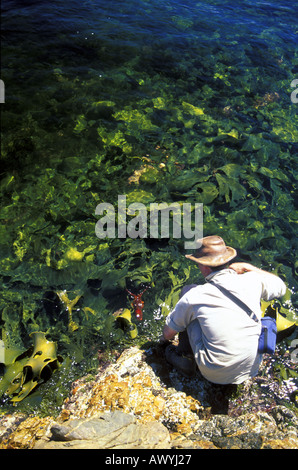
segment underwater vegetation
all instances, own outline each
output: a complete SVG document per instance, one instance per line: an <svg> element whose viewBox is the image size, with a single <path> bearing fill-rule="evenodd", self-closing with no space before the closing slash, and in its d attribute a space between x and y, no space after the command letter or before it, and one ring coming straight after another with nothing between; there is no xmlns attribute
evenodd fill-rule
<svg viewBox="0 0 298 470"><path fill-rule="evenodd" d="M94 369L98 350L107 350L156 339L160 333L164 317L176 303L181 288L185 283L199 282L197 270L184 258L183 241L171 238L98 239L95 234L95 207L103 201L117 206L118 194L126 194L128 203L139 202L148 205L153 202L204 203L204 233L220 235L236 248L241 258L280 275L289 287L287 298L283 299L284 317L298 325L297 271L298 265L294 255L297 249L297 151L298 133L297 110L290 100L291 81L298 64L294 43L284 44L272 25L272 35L262 32L255 38L245 28L219 32L215 25L166 7L163 11L169 29L151 39L129 32L130 41L123 40L123 24L111 19L115 24L98 23L94 35L74 34L71 40L63 29L50 40L50 26L46 22L42 50L29 25L24 44L12 33L5 33L3 59L7 100L1 110L1 174L0 277L1 281L0 316L1 338L6 348L30 349L31 335L42 331L48 341L56 343L64 361L51 380L58 380L70 367L73 375ZM139 294L149 284L150 288L142 299L142 321L134 328L136 317L126 290ZM29 73L27 69L28 53L24 45L30 42L30 59L37 67ZM146 2L145 17L156 14L150 2ZM5 18L5 30L11 23L18 20ZM120 25L117 37L114 24ZM48 60L47 44L52 53ZM123 308L121 321L117 312Z"/></svg>
<svg viewBox="0 0 298 470"><path fill-rule="evenodd" d="M4 375L0 382L0 392L1 396L4 394L8 396L13 403L21 401L25 398L39 385L49 379L53 372L59 367L59 363L62 362L62 358L57 356L57 346L54 342L50 342L46 340L44 333L40 332L35 332L30 334L33 339L33 346L24 352L12 349L6 349L4 362L5 368Z"/></svg>

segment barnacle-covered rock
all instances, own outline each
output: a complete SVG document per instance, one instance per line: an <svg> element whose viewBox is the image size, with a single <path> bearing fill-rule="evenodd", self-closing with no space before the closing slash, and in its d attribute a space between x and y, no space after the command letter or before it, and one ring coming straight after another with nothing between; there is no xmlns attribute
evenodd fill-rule
<svg viewBox="0 0 298 470"><path fill-rule="evenodd" d="M1 440L0 443L0 449L24 449L33 448L37 440L42 439L48 431L51 424L55 424L53 418L49 417L42 418L33 416L22 420L15 430L12 423L13 432L7 435L0 433Z"/></svg>
<svg viewBox="0 0 298 470"><path fill-rule="evenodd" d="M199 412L204 410L200 402L182 392L178 392L172 389L167 389L153 369L146 361L144 357L144 352L137 348L133 347L124 352L115 364L110 365L103 373L98 374L91 388L83 393L78 390L67 402L64 406L70 413L70 417L90 417L102 412L119 410L133 414L143 422L158 420L167 423L172 427L185 422L190 429L197 421Z"/></svg>

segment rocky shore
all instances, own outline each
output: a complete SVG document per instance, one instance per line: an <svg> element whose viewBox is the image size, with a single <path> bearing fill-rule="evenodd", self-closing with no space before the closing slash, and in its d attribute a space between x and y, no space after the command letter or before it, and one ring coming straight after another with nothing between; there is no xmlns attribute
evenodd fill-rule
<svg viewBox="0 0 298 470"><path fill-rule="evenodd" d="M192 379L184 378L164 362L163 350L156 346L149 346L146 350L132 347L124 351L114 363L99 368L96 376L86 376L73 383L69 396L65 401L58 417L25 416L17 412L0 416L0 449L212 449L298 449L298 406L285 406L279 402L277 392L273 392L265 375L261 375L239 387L211 385L198 374Z"/></svg>

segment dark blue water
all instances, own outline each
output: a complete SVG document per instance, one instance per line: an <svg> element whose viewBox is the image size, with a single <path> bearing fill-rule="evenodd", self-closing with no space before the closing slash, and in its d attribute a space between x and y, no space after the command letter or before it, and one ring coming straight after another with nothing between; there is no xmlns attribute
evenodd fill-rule
<svg viewBox="0 0 298 470"><path fill-rule="evenodd" d="M202 60L206 54L215 53L214 48L221 49L229 62L233 61L233 52L241 48L248 56L248 60L263 67L267 67L270 76L270 64L274 68L274 60L281 59L287 63L289 72L294 74L296 65L294 59L297 42L297 5L290 1L267 2L259 1L174 1L149 1L129 0L124 2L113 0L108 1L64 2L21 2L4 0L2 4L2 28L4 55L2 62L2 73L4 80L9 71L9 66L5 51L9 48L9 58L13 60L13 47L21 62L21 56L26 60L27 70L26 79L34 80L35 71L58 65L75 69L78 74L87 73L93 70L104 70L111 65L118 66L136 54L141 53L141 47L154 47L157 54L165 53L168 47L178 60L186 54L192 59ZM103 62L100 52L100 48L110 48ZM239 66L246 66L244 60ZM143 52L145 62L147 52ZM255 77L260 80L265 77Z"/></svg>
<svg viewBox="0 0 298 470"><path fill-rule="evenodd" d="M243 108L244 126L259 124L254 117L249 116L248 108L267 94L277 93L285 113L292 122L297 110L290 103L291 85L297 74L297 9L295 2L229 1L146 1L130 0L90 1L22 2L2 1L2 36L1 77L6 85L6 110L18 113L30 111L45 130L65 130L76 116L85 113L88 99L105 100L112 97L119 106L141 104L141 97L150 98L158 96L158 90L168 90L173 103L179 106L182 101L193 95L192 101L204 100L217 112L217 105L221 109L234 105L238 96L237 106ZM3 119L3 131L7 136L12 121ZM74 136L67 133L68 144L72 147ZM170 128L166 125L163 132Z"/></svg>

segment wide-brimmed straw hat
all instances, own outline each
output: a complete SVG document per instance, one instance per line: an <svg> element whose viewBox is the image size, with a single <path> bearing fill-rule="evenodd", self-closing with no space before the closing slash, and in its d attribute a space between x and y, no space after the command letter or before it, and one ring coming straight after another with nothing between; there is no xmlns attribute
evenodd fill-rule
<svg viewBox="0 0 298 470"><path fill-rule="evenodd" d="M220 236L215 235L213 236L207 236L196 241L199 247L194 253L190 255L186 255L186 258L190 259L200 264L207 266L214 267L222 265L227 263L231 260L237 256L237 252L234 248L227 246L224 241Z"/></svg>

